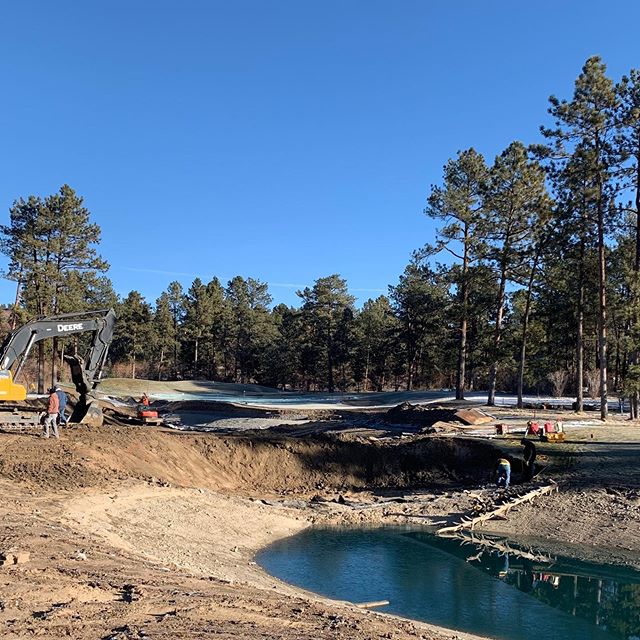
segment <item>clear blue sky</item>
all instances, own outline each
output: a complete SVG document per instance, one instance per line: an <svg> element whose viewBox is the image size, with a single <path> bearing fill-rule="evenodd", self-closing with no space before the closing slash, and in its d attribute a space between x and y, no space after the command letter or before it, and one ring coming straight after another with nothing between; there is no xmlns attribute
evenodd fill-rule
<svg viewBox="0 0 640 640"><path fill-rule="evenodd" d="M454 2L419 0L226 0L111 0L107 2L23 0L4 4L0 26L0 65L3 93L0 105L0 220L5 223L11 203L19 196L48 195L67 182L81 195L104 232L100 252L111 264L109 275L121 296L136 288L152 302L174 278L188 286L195 276L227 280L237 274L267 281L275 301L297 305L296 290L323 276L339 272L362 302L396 283L413 250L433 239L434 225L421 213L431 184L440 181L443 164L460 149L473 146L491 159L512 140L534 141L545 118L548 95L568 96L587 56L601 54L614 78L640 65L640 4L632 2L473 0ZM0 279L0 302L12 301L14 284Z"/></svg>

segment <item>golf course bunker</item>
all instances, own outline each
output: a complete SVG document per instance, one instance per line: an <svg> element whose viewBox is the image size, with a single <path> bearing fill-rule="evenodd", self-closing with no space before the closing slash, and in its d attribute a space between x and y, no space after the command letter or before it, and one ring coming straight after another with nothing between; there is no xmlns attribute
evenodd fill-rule
<svg viewBox="0 0 640 640"><path fill-rule="evenodd" d="M597 565L564 558L531 558L532 553L512 547L512 553L505 553L490 546L461 545L459 541L436 538L428 533L400 527L371 528L314 528L275 543L258 554L257 561L268 572L286 582L333 599L359 603L390 601L376 610L461 631L504 640L600 640L615 638L630 640L640 635L640 572L619 567Z"/></svg>

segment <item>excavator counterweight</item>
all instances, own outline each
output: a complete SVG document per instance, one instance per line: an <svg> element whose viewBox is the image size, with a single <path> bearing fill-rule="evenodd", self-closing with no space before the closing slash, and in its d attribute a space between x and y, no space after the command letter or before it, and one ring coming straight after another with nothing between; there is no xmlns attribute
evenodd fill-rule
<svg viewBox="0 0 640 640"><path fill-rule="evenodd" d="M26 399L26 390L24 386L14 383L12 374L10 370L2 370L0 373L0 401L7 402L18 402Z"/></svg>

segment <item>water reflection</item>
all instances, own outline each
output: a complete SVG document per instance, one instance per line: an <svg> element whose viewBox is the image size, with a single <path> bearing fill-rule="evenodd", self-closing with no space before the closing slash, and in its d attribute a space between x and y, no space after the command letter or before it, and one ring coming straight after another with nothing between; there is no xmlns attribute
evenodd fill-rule
<svg viewBox="0 0 640 640"><path fill-rule="evenodd" d="M380 529L313 529L274 544L259 555L258 560L266 570L286 581L333 598L355 602L390 600L390 605L381 610L454 629L505 640L600 640L615 638L640 639L640 574L632 570L601 566L548 556L528 549L512 547L496 539L464 540L436 538L421 531L384 528Z"/></svg>
<svg viewBox="0 0 640 640"><path fill-rule="evenodd" d="M410 532L406 535L424 543L441 548L525 593L529 594L545 604L591 622L618 637L631 640L640 638L640 576L637 571L618 567L604 567L574 560L545 556L520 547L509 546L500 540L470 535L444 540L419 532Z"/></svg>

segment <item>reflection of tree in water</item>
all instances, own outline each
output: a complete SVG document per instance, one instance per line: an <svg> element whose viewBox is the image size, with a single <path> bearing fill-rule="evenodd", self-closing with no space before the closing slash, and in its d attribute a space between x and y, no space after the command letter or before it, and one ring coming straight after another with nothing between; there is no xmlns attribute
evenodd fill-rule
<svg viewBox="0 0 640 640"><path fill-rule="evenodd" d="M614 597L608 597L608 594L603 600L601 611L601 616L607 628L612 632L620 635L625 638L636 637L640 637L640 585L636 584L622 584L617 586Z"/></svg>
<svg viewBox="0 0 640 640"><path fill-rule="evenodd" d="M520 590L531 595L544 604L597 625L613 637L623 638L627 640L640 640L640 593L639 574L631 570L594 565L585 562L554 558L549 564L532 558L532 554L528 555L512 547L514 554L505 553L503 541L484 538L472 542L449 539L436 539L411 533L411 537L418 537L464 560L470 564Z"/></svg>
<svg viewBox="0 0 640 640"><path fill-rule="evenodd" d="M640 637L640 584L620 584L612 580L584 577L576 575L559 575L552 572L532 571L530 567L512 570L504 579L508 583L530 594L543 603L596 624L616 636L624 638Z"/></svg>

